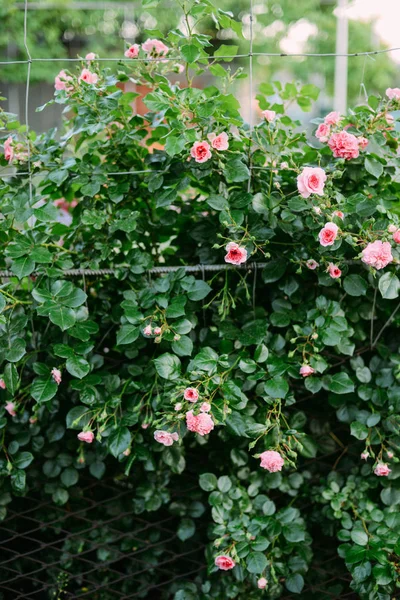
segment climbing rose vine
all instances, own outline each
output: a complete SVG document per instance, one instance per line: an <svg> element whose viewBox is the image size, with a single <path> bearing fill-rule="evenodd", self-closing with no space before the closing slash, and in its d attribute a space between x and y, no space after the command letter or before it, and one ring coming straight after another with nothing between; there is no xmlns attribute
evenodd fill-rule
<svg viewBox="0 0 400 600"><path fill-rule="evenodd" d="M183 540L195 535L197 518L208 516L208 575L181 584L188 598L278 598L286 592L301 594L313 556L313 539L322 530L330 536L353 579L351 584L362 599L389 600L399 584L400 424L399 318L400 168L397 116L400 104L397 87L342 115L334 112L312 121L310 130L291 118L286 108L293 103L308 111L319 92L313 85L262 83L257 92L260 113L253 128L243 121L233 86L244 73L225 64L236 52L234 45L221 46L209 61L209 39L189 29L187 34L172 31L164 41L153 37L129 47L114 73L89 53L79 66L60 71L55 78L55 103L65 106L63 131L38 134L19 125L14 114L0 113L4 151L1 160L1 269L11 271L0 286L1 434L2 441L0 514L4 517L14 495L21 496L40 485L42 493L63 506L82 477L124 476L134 482L134 507L138 513L169 506L177 476L190 472L196 481L194 496L181 506ZM211 10L221 28L240 28L227 14L199 1L196 11ZM207 69L222 83L198 87L192 81ZM69 276L70 269L112 269L114 274ZM135 85L144 90L145 115L137 114ZM177 267L166 273L148 273L153 267ZM205 265L192 273L184 267ZM195 498L200 510L189 509Z"/></svg>

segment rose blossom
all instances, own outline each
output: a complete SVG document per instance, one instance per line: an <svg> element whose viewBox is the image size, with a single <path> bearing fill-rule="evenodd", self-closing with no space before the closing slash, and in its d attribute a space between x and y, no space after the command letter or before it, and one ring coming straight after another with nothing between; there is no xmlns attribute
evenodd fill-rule
<svg viewBox="0 0 400 600"><path fill-rule="evenodd" d="M53 368L51 372L52 377L55 382L58 384L59 386L62 380L62 375L60 370L56 368Z"/></svg>
<svg viewBox="0 0 400 600"><path fill-rule="evenodd" d="M91 61L95 59L96 58L96 54L92 52L91 52L89 53L85 56L85 58L86 60Z"/></svg>
<svg viewBox="0 0 400 600"><path fill-rule="evenodd" d="M88 69L83 69L78 79L79 82L84 81L88 84L96 84L98 81L98 76L97 74L92 72Z"/></svg>
<svg viewBox="0 0 400 600"><path fill-rule="evenodd" d="M397 231L397 229L396 225L392 224L391 223L388 227L388 232L391 233L395 233L393 232Z"/></svg>
<svg viewBox="0 0 400 600"><path fill-rule="evenodd" d="M143 330L143 334L146 336L151 336L153 332L152 333L152 329L151 325L147 325Z"/></svg>
<svg viewBox="0 0 400 600"><path fill-rule="evenodd" d="M137 58L139 53L140 47L138 44L133 44L125 51L124 56L128 58Z"/></svg>
<svg viewBox="0 0 400 600"><path fill-rule="evenodd" d="M183 403L179 402L175 404L174 409L175 411L179 411L181 410L183 405L181 404Z"/></svg>
<svg viewBox="0 0 400 600"><path fill-rule="evenodd" d="M369 452L365 451L366 452L361 453L361 459L363 460L367 460L369 456Z"/></svg>
<svg viewBox="0 0 400 600"><path fill-rule="evenodd" d="M5 410L11 415L9 416L15 417L16 415L15 405L13 402L7 402L5 406Z"/></svg>
<svg viewBox="0 0 400 600"><path fill-rule="evenodd" d="M257 583L258 589L265 589L267 587L267 583L268 583L266 578L265 577L261 577L263 578L258 579Z"/></svg>
<svg viewBox="0 0 400 600"><path fill-rule="evenodd" d="M202 436L209 434L214 428L214 423L210 415L206 413L201 413L197 416L193 414L193 411L188 411L186 414L186 424L189 431L195 432Z"/></svg>
<svg viewBox="0 0 400 600"><path fill-rule="evenodd" d="M68 86L67 83L72 81L73 79L71 76L67 75L65 71L61 70L55 78L55 82L54 86L57 91L71 89L71 86Z"/></svg>
<svg viewBox="0 0 400 600"><path fill-rule="evenodd" d="M281 471L284 464L284 460L279 452L271 450L263 452L260 456L261 462L260 466L265 469L266 469L270 472L276 472Z"/></svg>
<svg viewBox="0 0 400 600"><path fill-rule="evenodd" d="M307 268L311 270L315 270L319 265L319 263L313 259L308 259L306 262L306 264Z"/></svg>
<svg viewBox="0 0 400 600"><path fill-rule="evenodd" d="M359 137L358 140L359 147L363 150L368 146L369 142L367 138L363 137Z"/></svg>
<svg viewBox="0 0 400 600"><path fill-rule="evenodd" d="M303 377L307 377L313 374L315 371L311 366L307 365L302 365L300 368L299 372Z"/></svg>
<svg viewBox="0 0 400 600"><path fill-rule="evenodd" d="M321 230L318 235L319 239L321 245L325 247L333 245L337 237L339 228L335 223L331 222L327 222Z"/></svg>
<svg viewBox="0 0 400 600"><path fill-rule="evenodd" d="M196 141L193 145L190 151L191 157L194 158L197 163L203 163L210 159L212 155L211 156L210 144L206 141Z"/></svg>
<svg viewBox="0 0 400 600"><path fill-rule="evenodd" d="M400 228L393 233L393 239L396 244L400 244Z"/></svg>
<svg viewBox="0 0 400 600"><path fill-rule="evenodd" d="M149 427L149 423L142 423L141 426L141 428L145 430Z"/></svg>
<svg viewBox="0 0 400 600"><path fill-rule="evenodd" d="M5 140L4 145L4 155L5 159L9 162L9 165L11 163L14 157L14 151L12 146L13 138L10 136Z"/></svg>
<svg viewBox="0 0 400 600"><path fill-rule="evenodd" d="M156 39L147 39L142 45L143 51L150 54L162 55L166 55L170 49L161 41Z"/></svg>
<svg viewBox="0 0 400 600"><path fill-rule="evenodd" d="M302 197L307 198L313 193L320 195L323 195L323 191L326 179L326 174L324 170L318 167L315 168L311 167L305 167L297 178L297 185L299 193Z"/></svg>
<svg viewBox="0 0 400 600"><path fill-rule="evenodd" d="M160 335L162 331L161 327L155 327L154 330L154 335Z"/></svg>
<svg viewBox="0 0 400 600"><path fill-rule="evenodd" d="M6 385L5 382L3 378L0 378L0 388L2 389L6 389Z"/></svg>
<svg viewBox="0 0 400 600"><path fill-rule="evenodd" d="M228 136L226 132L223 132L219 134L213 133L208 134L208 138L211 143L211 146L215 149L221 151L227 150L229 147Z"/></svg>
<svg viewBox="0 0 400 600"><path fill-rule="evenodd" d="M176 432L172 433L170 433L166 431L160 430L156 430L154 433L154 438L157 442L166 446L172 446L174 442L178 440L179 438L178 434Z"/></svg>
<svg viewBox="0 0 400 600"><path fill-rule="evenodd" d="M203 402L200 407L200 411L206 413L208 413L211 409L211 405L207 402Z"/></svg>
<svg viewBox="0 0 400 600"><path fill-rule="evenodd" d="M335 125L339 123L341 119L341 115L340 113L336 111L331 111L324 119L324 123L328 125Z"/></svg>
<svg viewBox="0 0 400 600"><path fill-rule="evenodd" d="M197 389L195 388L189 387L184 390L184 399L189 401L193 403L196 402L199 398L199 393Z"/></svg>
<svg viewBox="0 0 400 600"><path fill-rule="evenodd" d="M285 170L289 168L289 165L287 161L283 161L282 163L281 161L280 168L283 170Z"/></svg>
<svg viewBox="0 0 400 600"><path fill-rule="evenodd" d="M79 440L90 444L91 443L92 443L94 439L94 435L92 431L85 431L87 432L81 431L77 436Z"/></svg>
<svg viewBox="0 0 400 600"><path fill-rule="evenodd" d="M387 456L390 460L391 459L394 457L394 453L391 451L387 451Z"/></svg>
<svg viewBox="0 0 400 600"><path fill-rule="evenodd" d="M343 220L345 215L344 214L342 211L338 210L334 211L333 215Z"/></svg>
<svg viewBox="0 0 400 600"><path fill-rule="evenodd" d="M395 120L392 114L386 113L385 115L385 119L388 125L393 125L395 121Z"/></svg>
<svg viewBox="0 0 400 600"><path fill-rule="evenodd" d="M383 463L378 463L374 470L374 473L378 476L387 476L391 473L391 469L389 468L387 464Z"/></svg>
<svg viewBox="0 0 400 600"><path fill-rule="evenodd" d="M226 555L220 555L215 558L215 566L216 566L221 570L229 570L234 568L236 564L234 560L230 557Z"/></svg>
<svg viewBox="0 0 400 600"><path fill-rule="evenodd" d="M276 112L272 110L263 110L261 114L266 121L270 123L274 121L276 117Z"/></svg>
<svg viewBox="0 0 400 600"><path fill-rule="evenodd" d="M320 215L322 211L320 207L318 206L313 206L312 208L315 213L319 215Z"/></svg>
<svg viewBox="0 0 400 600"><path fill-rule="evenodd" d="M317 129L315 133L315 137L321 142L326 142L329 140L330 130L330 126L325 123L320 123L322 124L319 124Z"/></svg>
<svg viewBox="0 0 400 600"><path fill-rule="evenodd" d="M328 142L328 144L331 149L335 158L343 158L347 160L359 157L359 147L357 138L352 134L348 133L348 132L344 130L340 132L332 134Z"/></svg>
<svg viewBox="0 0 400 600"><path fill-rule="evenodd" d="M386 94L389 99L392 100L400 100L400 88L387 88L386 90Z"/></svg>
<svg viewBox="0 0 400 600"><path fill-rule="evenodd" d="M329 263L328 268L327 270L331 278L337 279L335 278L340 278L342 273L340 269L335 264L331 263Z"/></svg>
<svg viewBox="0 0 400 600"><path fill-rule="evenodd" d="M385 267L391 262L393 261L393 257L391 253L391 246L389 242L383 242L379 240L375 240L377 241L368 244L366 248L362 252L362 261L378 270L379 270Z"/></svg>
<svg viewBox="0 0 400 600"><path fill-rule="evenodd" d="M224 258L225 262L236 265L239 265L247 261L247 251L245 248L241 247L235 242L229 242L226 246L227 253Z"/></svg>

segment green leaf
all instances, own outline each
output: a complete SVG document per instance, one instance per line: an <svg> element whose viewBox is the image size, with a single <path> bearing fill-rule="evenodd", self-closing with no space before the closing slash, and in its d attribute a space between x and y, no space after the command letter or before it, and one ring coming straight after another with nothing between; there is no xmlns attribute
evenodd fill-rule
<svg viewBox="0 0 400 600"><path fill-rule="evenodd" d="M193 349L193 343L191 339L187 336L181 336L178 341L174 341L171 345L173 352L179 356L191 356Z"/></svg>
<svg viewBox="0 0 400 600"><path fill-rule="evenodd" d="M6 306L7 301L6 300L5 296L0 292L0 312L2 312Z"/></svg>
<svg viewBox="0 0 400 600"><path fill-rule="evenodd" d="M238 46L232 45L228 45L222 44L214 53L214 57L223 57L224 62L229 62L233 60L233 59L236 55L238 50Z"/></svg>
<svg viewBox="0 0 400 600"><path fill-rule="evenodd" d="M165 145L165 150L169 156L173 157L174 156L181 153L185 146L186 142L185 138L183 136L177 137L170 135L167 139Z"/></svg>
<svg viewBox="0 0 400 600"><path fill-rule="evenodd" d="M250 176L250 172L247 166L242 162L240 158L234 158L229 160L228 160L225 166L225 171L224 171L226 179L229 183L234 182L240 182L247 181Z"/></svg>
<svg viewBox="0 0 400 600"><path fill-rule="evenodd" d="M287 266L287 261L280 259L276 259L268 262L262 273L262 278L265 283L272 283L278 281L284 274L286 270Z"/></svg>
<svg viewBox="0 0 400 600"><path fill-rule="evenodd" d="M185 61L189 63L193 63L199 56L200 54L199 50L196 45L190 44L191 45L188 44L181 47L181 53Z"/></svg>
<svg viewBox="0 0 400 600"><path fill-rule="evenodd" d="M354 528L351 532L351 538L354 543L360 546L366 546L368 543L368 538L369 540L367 533L363 530L354 530Z"/></svg>
<svg viewBox="0 0 400 600"><path fill-rule="evenodd" d="M69 429L81 430L88 425L92 415L92 411L85 406L78 406L71 409L68 413L66 417L66 424Z"/></svg>
<svg viewBox="0 0 400 600"><path fill-rule="evenodd" d="M71 356L73 357L68 358L66 362L66 368L69 373L75 377L81 379L87 375L90 370L90 366L88 362L84 358L76 356Z"/></svg>
<svg viewBox="0 0 400 600"><path fill-rule="evenodd" d="M347 373L342 372L336 374L332 376L328 384L328 389L332 392L336 394L346 394L354 392L354 385Z"/></svg>
<svg viewBox="0 0 400 600"><path fill-rule="evenodd" d="M34 459L34 456L29 452L20 452L14 457L13 462L13 466L19 469L24 469L28 467Z"/></svg>
<svg viewBox="0 0 400 600"><path fill-rule="evenodd" d="M368 436L368 429L366 426L359 422L355 421L356 422L351 423L351 434L359 440L363 440L367 438Z"/></svg>
<svg viewBox="0 0 400 600"><path fill-rule="evenodd" d="M5 359L12 363L17 362L24 356L26 352L25 347L26 347L26 343L23 339L19 338L14 338L16 339L10 340L10 346L4 355Z"/></svg>
<svg viewBox="0 0 400 600"><path fill-rule="evenodd" d="M368 172L376 178L378 178L382 175L383 171L383 167L382 163L375 159L368 156L365 159L364 165L367 172Z"/></svg>
<svg viewBox="0 0 400 600"><path fill-rule="evenodd" d="M289 390L289 385L287 381L282 377L275 377L264 383L264 388L267 395L273 398L281 398L281 399L285 398Z"/></svg>
<svg viewBox="0 0 400 600"><path fill-rule="evenodd" d="M169 353L165 353L154 360L155 367L158 374L163 378L172 380L177 379L180 375L181 365L180 361L178 357Z"/></svg>
<svg viewBox="0 0 400 600"><path fill-rule="evenodd" d="M35 265L35 261L28 255L15 259L11 267L12 272L20 279L29 275L34 271Z"/></svg>
<svg viewBox="0 0 400 600"><path fill-rule="evenodd" d="M360 276L353 274L355 275L350 275L344 278L343 282L343 286L347 294L354 296L360 296L365 295L368 288L368 284L366 280Z"/></svg>
<svg viewBox="0 0 400 600"><path fill-rule="evenodd" d="M385 272L381 277L378 284L382 297L386 299L394 299L399 296L400 288L400 283L399 279L394 272Z"/></svg>
<svg viewBox="0 0 400 600"><path fill-rule="evenodd" d="M120 427L112 432L108 439L108 447L111 454L116 458L130 446L131 440L131 435L127 427Z"/></svg>
<svg viewBox="0 0 400 600"><path fill-rule="evenodd" d="M166 318L176 318L185 315L185 306L187 302L186 296L181 295L173 298L167 308L166 313Z"/></svg>
<svg viewBox="0 0 400 600"><path fill-rule="evenodd" d="M121 326L121 327L117 334L117 345L123 345L133 343L139 337L140 329L139 327L130 324L126 324Z"/></svg>
<svg viewBox="0 0 400 600"><path fill-rule="evenodd" d="M61 306L58 306L49 310L49 317L51 322L60 327L61 330L64 331L70 328L75 324L76 318L75 312L72 309Z"/></svg>
<svg viewBox="0 0 400 600"><path fill-rule="evenodd" d="M91 475L97 479L101 479L105 473L106 469L104 462L99 461L95 461L90 465L89 470Z"/></svg>
<svg viewBox="0 0 400 600"><path fill-rule="evenodd" d="M188 291L188 298L192 301L198 301L203 299L213 290L205 281L201 280L196 280L192 287Z"/></svg>
<svg viewBox="0 0 400 600"><path fill-rule="evenodd" d="M39 403L46 402L52 399L56 395L58 387L56 383L51 376L46 378L42 377L35 378L31 386L30 392L33 398Z"/></svg>
<svg viewBox="0 0 400 600"><path fill-rule="evenodd" d="M259 552L251 552L246 559L246 563L247 569L250 573L256 574L260 574L267 568L268 564L267 559L263 553Z"/></svg>
<svg viewBox="0 0 400 600"><path fill-rule="evenodd" d="M13 396L18 388L19 379L17 370L15 366L11 363L7 363L4 369L4 379L7 389Z"/></svg>
<svg viewBox="0 0 400 600"><path fill-rule="evenodd" d="M67 467L61 474L60 478L65 487L70 487L74 485L78 482L79 478L79 474L77 470L76 469L72 467Z"/></svg>
<svg viewBox="0 0 400 600"><path fill-rule="evenodd" d="M218 482L217 478L214 474L210 473L204 473L200 475L199 480L199 484L201 488L205 491L209 492L214 491L217 487Z"/></svg>
<svg viewBox="0 0 400 600"><path fill-rule="evenodd" d="M293 592L291 593L299 594L302 592L304 585L304 580L301 574L295 573L297 574L292 574L287 577L285 581L285 585L288 591Z"/></svg>
<svg viewBox="0 0 400 600"><path fill-rule="evenodd" d="M189 518L182 518L178 526L177 533L178 538L183 542L187 540L193 536L196 530L195 524L193 520Z"/></svg>

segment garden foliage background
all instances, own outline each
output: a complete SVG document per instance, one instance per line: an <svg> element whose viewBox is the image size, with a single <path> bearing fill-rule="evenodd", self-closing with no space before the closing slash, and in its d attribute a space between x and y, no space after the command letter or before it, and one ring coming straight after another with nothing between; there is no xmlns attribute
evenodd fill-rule
<svg viewBox="0 0 400 600"><path fill-rule="evenodd" d="M173 30L160 42L161 32L148 31L149 41L131 48L113 73L92 55L58 74L54 102L65 106L63 132L52 130L38 136L12 114L1 112L4 150L0 166L15 170L1 179L1 267L12 273L1 282L0 346L2 361L2 517L17 497L37 489L59 506L66 505L83 478L129 478L134 512L142 514L167 508L180 517L178 535L183 541L196 537L196 520L208 521L207 573L172 590L176 599L281 597L284 593L301 594L315 547L329 535L352 578L352 588L362 599L391 600L399 586L399 355L398 351L399 175L397 117L400 90L394 87L343 114L314 120L310 136L286 112L292 103L308 111L319 94L315 86L265 81L254 91L262 113L256 122L245 124L230 86L244 71L229 69L238 47L228 43L209 55L209 36L197 33L194 23L210 15L218 27L242 33L232 17L206 0L181 5L185 31ZM146 87L146 116L137 115L131 106L138 94L123 91L128 81ZM171 498L189 472L196 482L194 488L177 503ZM113 275L69 277L71 269L113 269ZM208 69L219 81L200 90L192 80ZM148 271L161 266L181 267L159 275ZM337 453L329 467L315 459ZM189 265L205 265L194 276L184 269ZM174 83L177 73L185 73L185 87ZM312 498L312 512L301 509Z"/></svg>

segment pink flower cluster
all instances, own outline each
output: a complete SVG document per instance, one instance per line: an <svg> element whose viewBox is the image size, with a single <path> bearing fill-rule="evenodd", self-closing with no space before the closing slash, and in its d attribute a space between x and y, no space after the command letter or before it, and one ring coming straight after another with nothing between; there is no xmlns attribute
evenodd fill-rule
<svg viewBox="0 0 400 600"><path fill-rule="evenodd" d="M301 173L297 178L297 185L299 193L302 197L307 198L312 194L316 194L322 196L326 179L326 175L325 171L321 168L305 167Z"/></svg>
<svg viewBox="0 0 400 600"><path fill-rule="evenodd" d="M391 100L394 100L399 101L400 99L400 88L387 88L386 93L387 97Z"/></svg>
<svg viewBox="0 0 400 600"><path fill-rule="evenodd" d="M229 147L228 135L225 131L219 134L212 132L207 135L209 142L205 141L195 141L190 151L191 158L194 158L197 163L204 163L208 161L212 156L211 147L218 151L226 151Z"/></svg>
<svg viewBox="0 0 400 600"><path fill-rule="evenodd" d="M214 428L214 423L210 415L205 412L202 412L195 416L192 410L186 413L186 424L189 431L197 433L202 436L209 434Z"/></svg>
<svg viewBox="0 0 400 600"><path fill-rule="evenodd" d="M151 57L166 56L170 49L161 41L156 39L147 39L142 45L142 50ZM140 49L140 44L133 44L125 51L124 56L128 58L134 59L138 57Z"/></svg>
<svg viewBox="0 0 400 600"><path fill-rule="evenodd" d="M69 91L74 88L73 87L70 82L73 82L73 77L69 75L63 70L61 70L55 78L55 82L54 86L57 91L64 90Z"/></svg>
<svg viewBox="0 0 400 600"><path fill-rule="evenodd" d="M177 432L172 433L162 430L156 430L154 433L154 438L157 442L166 446L172 446L174 442L179 440L179 436Z"/></svg>
<svg viewBox="0 0 400 600"><path fill-rule="evenodd" d="M261 114L266 121L270 123L274 121L276 117L276 112L272 110L263 110Z"/></svg>
<svg viewBox="0 0 400 600"><path fill-rule="evenodd" d="M261 461L260 466L270 472L276 472L281 471L284 464L284 460L280 453L272 450L264 451L260 456Z"/></svg>
<svg viewBox="0 0 400 600"><path fill-rule="evenodd" d="M247 261L247 250L238 244L234 242L229 242L226 246L227 253L225 256L225 262L230 264L239 265Z"/></svg>
<svg viewBox="0 0 400 600"><path fill-rule="evenodd" d="M368 244L366 248L362 252L362 261L366 264L373 267L378 270L379 270L385 267L394 260L391 251L391 246L389 242L383 242L379 240L375 240L377 241Z"/></svg>
<svg viewBox="0 0 400 600"><path fill-rule="evenodd" d="M340 113L333 111L326 116L323 123L319 125L315 133L315 135L320 142L325 143L327 142L333 153L336 158L343 158L347 160L359 157L359 149L364 150L368 144L368 139L364 137L357 137L349 133L344 129L340 131L332 132L331 128L339 125L342 118Z"/></svg>

